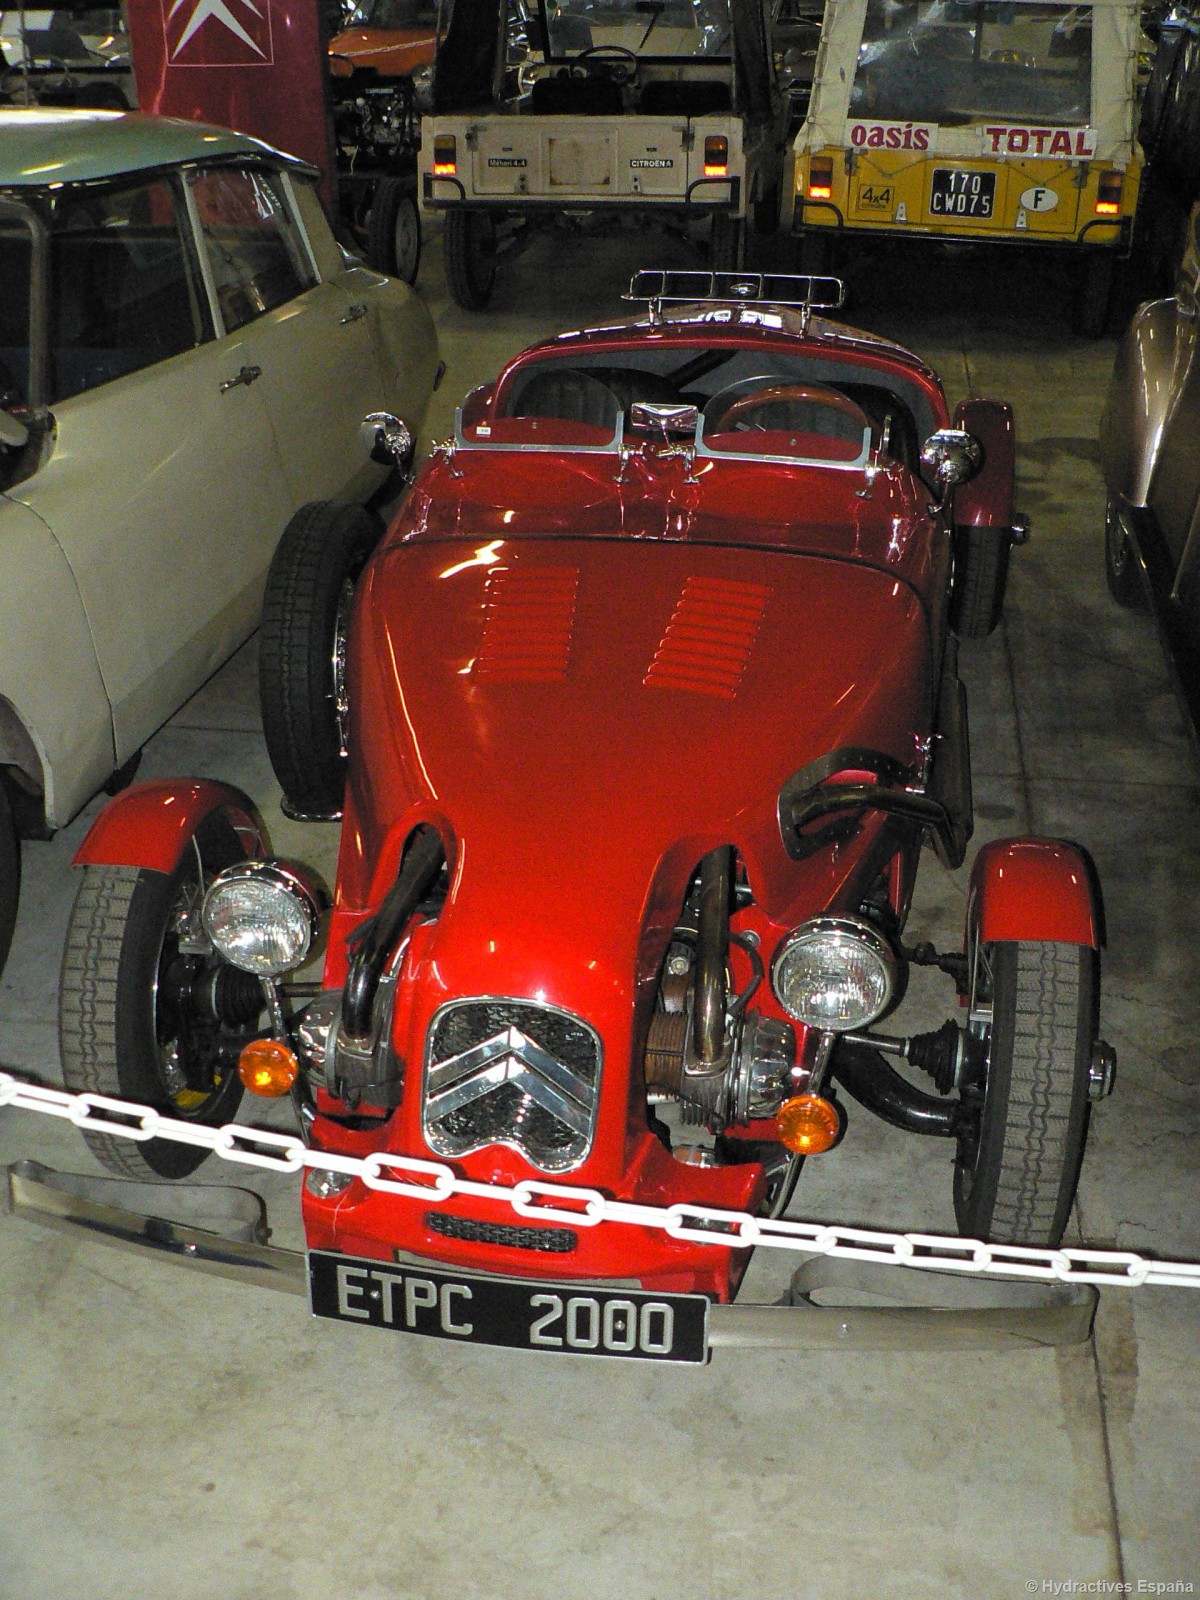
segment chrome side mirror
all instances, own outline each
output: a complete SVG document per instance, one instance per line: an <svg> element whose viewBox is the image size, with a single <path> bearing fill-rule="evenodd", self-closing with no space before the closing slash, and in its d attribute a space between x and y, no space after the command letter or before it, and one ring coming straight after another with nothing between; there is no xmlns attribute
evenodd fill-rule
<svg viewBox="0 0 1200 1600"><path fill-rule="evenodd" d="M659 433L665 441L673 437L695 437L700 414L696 405L633 402L630 412L630 424L635 429Z"/></svg>
<svg viewBox="0 0 1200 1600"><path fill-rule="evenodd" d="M370 459L379 465L392 465L403 471L407 469L413 454L414 442L410 429L402 420L387 412L374 412L367 415L358 428L359 442Z"/></svg>
<svg viewBox="0 0 1200 1600"><path fill-rule="evenodd" d="M937 510L944 506L956 485L969 481L977 475L983 465L983 450L979 440L965 430L947 428L936 431L925 443L921 452L921 464L933 480L938 496Z"/></svg>

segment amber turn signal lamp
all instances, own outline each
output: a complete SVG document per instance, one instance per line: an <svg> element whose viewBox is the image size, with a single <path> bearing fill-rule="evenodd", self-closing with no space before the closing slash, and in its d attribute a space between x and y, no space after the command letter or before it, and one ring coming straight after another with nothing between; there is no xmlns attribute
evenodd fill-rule
<svg viewBox="0 0 1200 1600"><path fill-rule="evenodd" d="M726 177L728 172L728 140L725 136L709 135L704 140L704 176L709 177Z"/></svg>
<svg viewBox="0 0 1200 1600"><path fill-rule="evenodd" d="M776 1116L776 1130L783 1145L795 1154L808 1155L823 1153L835 1144L841 1131L841 1117L836 1105L822 1096L809 1094L795 1097L784 1102Z"/></svg>
<svg viewBox="0 0 1200 1600"><path fill-rule="evenodd" d="M1111 171L1100 175L1095 211L1099 215L1116 216L1120 213L1123 188L1123 173Z"/></svg>
<svg viewBox="0 0 1200 1600"><path fill-rule="evenodd" d="M456 176L457 170L456 135L437 135L434 140L433 161L433 175L438 176Z"/></svg>
<svg viewBox="0 0 1200 1600"><path fill-rule="evenodd" d="M239 1077L247 1090L262 1097L272 1098L279 1097L289 1092L298 1075L299 1067L296 1056L287 1045L272 1039L253 1040L243 1048L239 1058L238 1069Z"/></svg>
<svg viewBox="0 0 1200 1600"><path fill-rule="evenodd" d="M827 156L815 156L810 159L808 192L809 198L828 199L832 196L834 158Z"/></svg>

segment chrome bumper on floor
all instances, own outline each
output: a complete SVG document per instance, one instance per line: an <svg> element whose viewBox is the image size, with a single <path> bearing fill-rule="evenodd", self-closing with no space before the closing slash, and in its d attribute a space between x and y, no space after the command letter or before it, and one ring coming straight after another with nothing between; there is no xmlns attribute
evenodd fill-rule
<svg viewBox="0 0 1200 1600"><path fill-rule="evenodd" d="M979 1278L815 1256L804 1262L792 1277L791 1303L713 1305L709 1313L709 1343L712 1348L805 1349L960 1349L1003 1350L1071 1345L1085 1341L1090 1334L1099 1292L1091 1285ZM11 1214L111 1245L151 1252L216 1275L306 1297L307 1265L303 1253L269 1246L265 1205L253 1191L217 1185L159 1184L58 1172L30 1160L7 1167L7 1206ZM133 1202L149 1207L146 1213L127 1208Z"/></svg>

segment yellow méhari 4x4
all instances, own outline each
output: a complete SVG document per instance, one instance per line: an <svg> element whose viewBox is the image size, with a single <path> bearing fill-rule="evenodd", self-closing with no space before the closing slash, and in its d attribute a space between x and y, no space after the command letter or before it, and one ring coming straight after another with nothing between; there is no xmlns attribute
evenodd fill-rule
<svg viewBox="0 0 1200 1600"><path fill-rule="evenodd" d="M1128 252L1142 164L1137 140L1136 65L1141 35L1138 0L1094 0L1081 6L1058 0L828 0L812 99L794 145L789 223L812 270L826 270L834 240L857 233L1074 249L1079 256L1072 320L1078 333L1097 337L1107 320L1116 259Z"/></svg>

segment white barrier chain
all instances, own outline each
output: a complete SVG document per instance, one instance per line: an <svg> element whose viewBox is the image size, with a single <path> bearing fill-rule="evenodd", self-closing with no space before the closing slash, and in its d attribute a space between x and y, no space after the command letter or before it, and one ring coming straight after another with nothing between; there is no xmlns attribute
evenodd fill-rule
<svg viewBox="0 0 1200 1600"><path fill-rule="evenodd" d="M361 1158L310 1148L297 1136L229 1124L218 1128L169 1118L149 1107L93 1093L78 1094L26 1082L0 1070L0 1104L62 1118L87 1131L144 1141L157 1138L205 1149L230 1162L289 1174L310 1168L352 1175L371 1189L428 1203L457 1195L504 1202L521 1218L581 1228L607 1222L661 1229L673 1238L713 1246L778 1248L889 1265L1127 1287L1147 1285L1200 1288L1200 1264L1147 1258L1132 1252L1070 1248L1051 1249L987 1243L971 1239L759 1217L746 1213L686 1203L664 1208L611 1199L595 1189L527 1179L510 1187L461 1179L444 1163L381 1152Z"/></svg>

